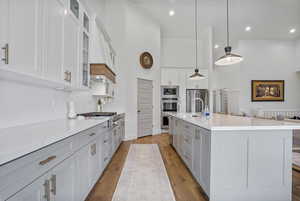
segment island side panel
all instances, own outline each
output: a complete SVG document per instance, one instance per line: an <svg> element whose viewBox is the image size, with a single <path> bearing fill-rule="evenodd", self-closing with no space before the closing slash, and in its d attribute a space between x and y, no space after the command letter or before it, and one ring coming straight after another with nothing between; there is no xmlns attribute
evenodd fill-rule
<svg viewBox="0 0 300 201"><path fill-rule="evenodd" d="M250 130L248 131L212 131L211 142L211 171L210 194L210 200L215 201L291 201L292 189L292 130Z"/></svg>

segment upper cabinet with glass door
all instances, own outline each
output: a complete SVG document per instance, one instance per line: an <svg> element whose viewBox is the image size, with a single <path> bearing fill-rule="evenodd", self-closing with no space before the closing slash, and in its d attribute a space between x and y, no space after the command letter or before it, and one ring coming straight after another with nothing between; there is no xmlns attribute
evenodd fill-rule
<svg viewBox="0 0 300 201"><path fill-rule="evenodd" d="M81 86L85 87L89 87L89 52L90 44L89 46L90 40L90 32L89 34L90 21L88 16L86 12L83 12L82 21L82 54L81 56L82 60L80 68L81 73Z"/></svg>

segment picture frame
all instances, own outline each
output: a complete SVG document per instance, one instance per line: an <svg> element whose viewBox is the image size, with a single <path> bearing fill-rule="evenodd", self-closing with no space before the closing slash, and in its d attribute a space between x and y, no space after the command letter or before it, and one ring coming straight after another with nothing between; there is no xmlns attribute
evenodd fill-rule
<svg viewBox="0 0 300 201"><path fill-rule="evenodd" d="M284 102L285 100L285 81L283 80L252 80L251 83L251 92L252 102Z"/></svg>
<svg viewBox="0 0 300 201"><path fill-rule="evenodd" d="M152 57L151 53L147 52L145 52L141 54L140 58L140 62L141 66L145 69L151 69L153 65L153 55Z"/></svg>

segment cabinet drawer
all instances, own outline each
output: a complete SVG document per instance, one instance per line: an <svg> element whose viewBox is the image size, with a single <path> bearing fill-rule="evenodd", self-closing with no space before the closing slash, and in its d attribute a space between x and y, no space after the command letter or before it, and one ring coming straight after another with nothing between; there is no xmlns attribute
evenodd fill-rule
<svg viewBox="0 0 300 201"><path fill-rule="evenodd" d="M186 152L183 154L183 159L186 164L191 171L192 171L193 164L192 161L192 155L190 153Z"/></svg>
<svg viewBox="0 0 300 201"><path fill-rule="evenodd" d="M109 129L109 122L107 121L97 126L96 127L97 133L101 134L107 132Z"/></svg>
<svg viewBox="0 0 300 201"><path fill-rule="evenodd" d="M93 140L95 140L99 135L97 131L97 127L95 127L90 129L89 129L80 133L75 136L74 147L75 150L77 150L86 145Z"/></svg>
<svg viewBox="0 0 300 201"><path fill-rule="evenodd" d="M47 147L43 149L30 154L6 165L0 167L0 193L4 200L11 196L36 179L44 174L49 170L67 158L72 155L72 137L63 141L54 144Z"/></svg>

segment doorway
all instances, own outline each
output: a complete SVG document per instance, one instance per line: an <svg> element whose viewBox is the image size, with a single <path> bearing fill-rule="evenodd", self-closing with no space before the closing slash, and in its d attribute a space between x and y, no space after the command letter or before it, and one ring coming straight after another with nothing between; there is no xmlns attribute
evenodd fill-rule
<svg viewBox="0 0 300 201"><path fill-rule="evenodd" d="M141 79L138 78L137 100L137 104L138 128L138 135L139 139L141 137L148 136L153 134L153 81L149 80Z"/></svg>

